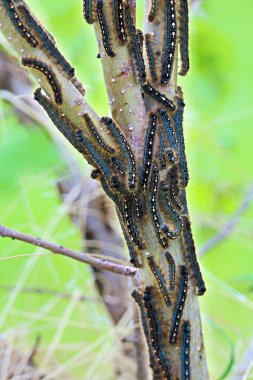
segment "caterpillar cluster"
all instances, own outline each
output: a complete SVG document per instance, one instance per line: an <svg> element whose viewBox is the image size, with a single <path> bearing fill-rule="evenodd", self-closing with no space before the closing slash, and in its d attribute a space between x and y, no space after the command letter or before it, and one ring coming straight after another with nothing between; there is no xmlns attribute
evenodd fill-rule
<svg viewBox="0 0 253 380"><path fill-rule="evenodd" d="M160 83L163 85L167 85L171 79L172 74L173 72L176 54L177 44L178 42L181 60L181 67L179 73L181 75L185 75L188 73L190 65L189 64L189 19L188 0L179 0L177 8L175 0L150 0L150 10L148 14L148 21L157 25L157 21L159 16L162 21L163 31L163 42L161 64L161 78Z"/></svg>
<svg viewBox="0 0 253 380"><path fill-rule="evenodd" d="M161 323L159 319L158 313L156 309L155 300L153 293L154 293L154 288L151 286L146 287L143 298L144 307L146 312L146 316L148 321L150 335L152 347L155 357L164 377L169 380L172 379L171 366L168 356L164 348L163 343L163 334L161 330Z"/></svg>
<svg viewBox="0 0 253 380"><path fill-rule="evenodd" d="M133 292L133 297L139 306L145 335L148 343L151 368L169 379L173 377L170 362L166 352L159 309L162 302L170 310L171 322L166 337L171 345L181 345L181 360L182 378L190 380L190 349L191 327L188 321L184 321L184 310L190 278L193 282L199 295L205 294L205 286L197 259L184 192L189 180L185 149L183 126L184 100L179 88L174 99L169 97L164 87L171 79L178 40L182 60L180 74L185 75L189 68L188 35L188 8L187 1L180 0L178 9L175 8L175 0L152 0L148 20L155 23L160 11L159 5L165 4L164 20L163 51L162 58L156 52L156 38L149 32L144 37L147 59L150 68L147 72L143 55L143 33L137 30L130 8L123 0L112 0L112 7L108 10L102 0L83 0L84 17L88 23L98 22L104 50L107 56L115 58L114 45L121 45L120 49L128 49L131 64L136 72L136 79L146 104L153 104L152 111L148 113L145 131L143 138L142 157L136 157L135 150L121 128L113 119L106 117L101 118L99 126L87 112L81 115L77 126L60 111L64 100L61 86L58 78L59 72L75 84L74 70L58 50L52 37L40 24L24 4L15 1L1 0L5 11L15 29L30 47L34 49L40 48L44 54L45 60L38 59L36 54L22 58L22 64L43 74L50 87L51 100L38 89L35 93L35 99L45 110L58 129L68 140L88 161L94 168L91 177L100 180L102 187L115 204L132 262L137 267L147 266L154 287L149 286L142 292L138 290ZM156 237L164 253L163 261L158 261L155 253L145 255L147 237L143 228L145 224L153 227L152 237ZM177 266L170 246L172 241L179 239L184 251L185 265ZM107 12L111 12L113 22L109 21ZM117 39L111 38L113 32ZM161 88L156 88L158 82ZM157 67L161 67L160 74Z"/></svg>

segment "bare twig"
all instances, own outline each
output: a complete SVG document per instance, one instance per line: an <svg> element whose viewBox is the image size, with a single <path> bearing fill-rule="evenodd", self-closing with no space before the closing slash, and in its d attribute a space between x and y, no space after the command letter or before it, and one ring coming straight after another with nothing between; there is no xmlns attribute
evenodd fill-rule
<svg viewBox="0 0 253 380"><path fill-rule="evenodd" d="M243 213L247 210L251 203L253 199L253 184L252 184L246 194L244 198L237 209L228 222L220 232L210 239L200 248L199 252L199 256L203 256L204 255L214 247L217 245L231 234L238 223Z"/></svg>
<svg viewBox="0 0 253 380"><path fill-rule="evenodd" d="M57 244L43 240L37 237L22 233L18 231L10 229L4 226L0 225L0 236L4 237L8 237L28 243L48 250L56 254L60 254L81 262L88 264L96 268L110 271L115 273L124 275L129 276L134 276L137 271L135 268L130 267L111 262L91 256L90 254L78 252Z"/></svg>

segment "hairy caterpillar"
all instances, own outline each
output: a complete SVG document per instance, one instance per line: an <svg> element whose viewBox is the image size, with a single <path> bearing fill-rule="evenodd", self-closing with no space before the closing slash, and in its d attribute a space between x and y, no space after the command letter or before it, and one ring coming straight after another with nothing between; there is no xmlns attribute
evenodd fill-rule
<svg viewBox="0 0 253 380"><path fill-rule="evenodd" d="M185 266L181 266L180 269L180 281L179 286L178 297L173 312L171 324L169 339L170 343L174 344L177 340L178 332L182 315L186 299L188 286L188 273Z"/></svg>
<svg viewBox="0 0 253 380"><path fill-rule="evenodd" d="M134 189L136 185L137 177L137 167L135 158L131 148L125 137L113 120L107 117L102 117L101 122L105 124L109 129L115 139L120 146L122 150L127 161L129 170L128 177L128 185L130 189Z"/></svg>
<svg viewBox="0 0 253 380"><path fill-rule="evenodd" d="M116 29L117 35L121 44L124 44L126 41L126 33L124 19L123 5L123 1L121 0L113 0L113 11L114 21Z"/></svg>
<svg viewBox="0 0 253 380"><path fill-rule="evenodd" d="M135 62L136 68L138 73L138 77L142 84L146 79L146 73L144 60L143 58L141 45L139 41L138 35L134 24L129 6L126 6L125 11L126 19L126 23L129 33L130 40L129 45L129 47L130 53L133 58Z"/></svg>
<svg viewBox="0 0 253 380"><path fill-rule="evenodd" d="M147 187L149 177L152 164L153 155L155 142L156 133L157 125L157 117L155 114L151 113L149 117L148 127L147 130L144 144L143 155L143 159L141 172L140 181L141 186L143 186L143 190L145 191Z"/></svg>
<svg viewBox="0 0 253 380"><path fill-rule="evenodd" d="M156 66L156 59L153 48L153 41L152 37L150 33L146 33L148 34L145 34L145 43L147 56L149 65L149 69L151 77L151 79L154 81L152 82L157 82L158 77L157 79Z"/></svg>
<svg viewBox="0 0 253 380"><path fill-rule="evenodd" d="M179 73L179 74L183 76L186 75L189 70L190 65L189 60L189 25L188 4L188 0L180 0L179 3L179 44L181 60L181 67Z"/></svg>
<svg viewBox="0 0 253 380"><path fill-rule="evenodd" d="M30 67L37 70L41 72L46 76L47 80L51 87L54 94L55 103L62 104L63 101L61 88L57 79L53 71L48 65L41 61L36 59L30 58L22 58L22 64L27 67Z"/></svg>
<svg viewBox="0 0 253 380"><path fill-rule="evenodd" d="M165 5L165 24L164 43L162 63L162 70L161 83L166 84L169 82L171 75L173 65L176 46L177 30L176 15L175 0L165 0L166 4Z"/></svg>
<svg viewBox="0 0 253 380"><path fill-rule="evenodd" d="M38 41L36 39L22 22L18 15L17 10L13 2L9 0L3 0L2 3L4 8L17 32L21 34L21 36L25 38L25 39L32 47L36 47L38 45Z"/></svg>
<svg viewBox="0 0 253 380"><path fill-rule="evenodd" d="M166 282L163 274L161 270L157 264L156 263L153 256L150 254L149 253L146 257L151 271L156 279L158 284L158 286L164 299L166 306L170 306L171 305L171 301L168 293L167 288Z"/></svg>
<svg viewBox="0 0 253 380"><path fill-rule="evenodd" d="M191 378L190 363L190 349L191 329L190 324L187 320L183 325L182 343L181 352L181 368L182 380L190 380Z"/></svg>
<svg viewBox="0 0 253 380"><path fill-rule="evenodd" d="M106 18L104 14L103 7L103 0L97 0L97 11L98 19L101 31L103 44L104 48L106 52L109 57L114 57L115 55L114 51L112 49L110 41L109 29Z"/></svg>
<svg viewBox="0 0 253 380"><path fill-rule="evenodd" d="M109 153L111 154L115 153L115 150L106 143L103 138L97 130L97 129L89 115L86 112L83 116L84 119L89 130L94 137L95 139L102 148L103 149Z"/></svg>
<svg viewBox="0 0 253 380"><path fill-rule="evenodd" d="M163 94L162 94L155 89L155 88L151 86L151 84L147 82L142 85L142 88L145 94L146 94L150 97L155 100L159 103L166 107L170 110L174 110L175 108L175 107L174 103Z"/></svg>

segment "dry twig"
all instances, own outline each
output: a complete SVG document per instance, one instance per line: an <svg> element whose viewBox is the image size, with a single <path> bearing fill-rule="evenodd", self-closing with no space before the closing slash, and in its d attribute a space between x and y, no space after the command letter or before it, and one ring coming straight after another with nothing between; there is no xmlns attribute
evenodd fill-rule
<svg viewBox="0 0 253 380"><path fill-rule="evenodd" d="M96 268L110 271L119 274L132 277L136 274L137 270L134 268L111 262L95 257L89 254L85 253L78 252L71 249L58 244L46 241L37 237L22 233L18 231L10 229L4 226L0 225L0 236L5 237L9 237L15 240L19 240L48 250L55 254L59 254L90 265Z"/></svg>

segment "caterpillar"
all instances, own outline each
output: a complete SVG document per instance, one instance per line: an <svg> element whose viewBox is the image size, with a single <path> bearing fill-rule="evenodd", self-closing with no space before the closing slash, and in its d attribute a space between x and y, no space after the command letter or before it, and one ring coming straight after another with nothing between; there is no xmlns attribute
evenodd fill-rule
<svg viewBox="0 0 253 380"><path fill-rule="evenodd" d="M84 137L83 133L81 130L77 130L76 134L77 142L78 140L79 151L83 154L91 164L97 167L106 178L109 182L111 179L112 174L107 164L100 154L94 148Z"/></svg>
<svg viewBox="0 0 253 380"><path fill-rule="evenodd" d="M181 368L182 380L190 380L191 378L190 363L190 349L191 329L190 324L187 320L183 325L182 343L181 352Z"/></svg>
<svg viewBox="0 0 253 380"><path fill-rule="evenodd" d="M184 107L185 105L183 100L181 97L177 97L177 108L175 116L175 124L177 137L179 142L180 156L180 162L182 178L182 184L185 188L187 186L189 179L189 177L187 163L185 152L185 147L183 131L183 115Z"/></svg>
<svg viewBox="0 0 253 380"><path fill-rule="evenodd" d="M189 263L191 269L194 276L195 284L197 288L197 295L201 296L205 293L206 289L205 285L200 269L197 259L195 246L191 230L191 227L190 222L187 216L184 216L183 219L184 224L183 235L183 240L185 252L185 256Z"/></svg>
<svg viewBox="0 0 253 380"><path fill-rule="evenodd" d="M2 3L5 10L8 15L10 20L17 31L33 48L37 47L38 43L36 39L24 25L20 19L14 4L12 1L8 0L3 0Z"/></svg>
<svg viewBox="0 0 253 380"><path fill-rule="evenodd" d="M165 153L165 140L163 132L162 131L160 135L159 152L159 157L160 167L161 169L165 169L166 168Z"/></svg>
<svg viewBox="0 0 253 380"><path fill-rule="evenodd" d="M123 5L123 1L121 0L113 0L113 11L114 21L116 29L117 35L121 44L125 44L127 38L126 35L125 25L124 20Z"/></svg>
<svg viewBox="0 0 253 380"><path fill-rule="evenodd" d="M112 164L119 172L123 177L125 174L125 168L122 162L117 156L112 156L110 160Z"/></svg>
<svg viewBox="0 0 253 380"><path fill-rule="evenodd" d="M111 154L115 154L115 150L106 143L103 138L97 130L97 129L92 120L88 114L89 113L85 113L83 116L84 119L89 130L99 145L106 151Z"/></svg>
<svg viewBox="0 0 253 380"><path fill-rule="evenodd" d="M169 141L170 147L172 149L176 152L178 151L178 142L177 137L175 133L174 129L171 123L171 121L166 111L160 108L157 110L161 118L165 132Z"/></svg>
<svg viewBox="0 0 253 380"><path fill-rule="evenodd" d="M180 279L178 297L173 312L171 324L169 339L170 343L174 344L177 340L178 332L182 315L186 299L188 286L188 273L185 266L181 266L180 269Z"/></svg>
<svg viewBox="0 0 253 380"><path fill-rule="evenodd" d="M169 197L174 206L177 210L182 211L183 209L183 207L178 199L179 194L180 196L179 180L178 165L173 165L169 170L167 174L168 176L169 181L169 185L164 185L164 190L168 191Z"/></svg>
<svg viewBox="0 0 253 380"><path fill-rule="evenodd" d="M182 191L180 195L181 195L181 209L182 209L184 214L187 215L189 214L187 202L186 196L186 192L184 191Z"/></svg>
<svg viewBox="0 0 253 380"><path fill-rule="evenodd" d="M136 215L138 219L142 219L144 216L144 212L145 212L143 199L140 195L139 197L135 192L131 193L133 194L135 206Z"/></svg>
<svg viewBox="0 0 253 380"><path fill-rule="evenodd" d="M127 5L125 9L125 15L127 28L129 32L130 41L129 44L129 48L130 54L133 58L135 62L136 67L138 74L138 78L142 84L146 79L146 74L145 65L142 53L142 49L139 40L133 20L130 9L131 8Z"/></svg>
<svg viewBox="0 0 253 380"><path fill-rule="evenodd" d="M175 286L176 270L175 261L171 254L167 251L165 252L165 256L167 260L169 268L169 290L172 291L174 290Z"/></svg>
<svg viewBox="0 0 253 380"><path fill-rule="evenodd" d="M153 49L153 41L152 36L150 33L146 33L148 34L145 34L145 43L147 56L149 65L149 69L152 81L155 82L158 80L156 70L156 60L155 55Z"/></svg>
<svg viewBox="0 0 253 380"><path fill-rule="evenodd" d="M132 291L131 295L133 299L134 299L138 306L140 311L141 320L144 334L147 342L149 353L150 362L150 366L151 368L155 369L156 365L156 362L155 357L152 351L152 346L149 329L147 318L144 306L143 299L141 292L137 289L136 288Z"/></svg>
<svg viewBox="0 0 253 380"><path fill-rule="evenodd" d="M107 55L110 57L114 57L115 55L114 51L112 49L110 41L109 29L106 18L104 14L103 7L103 0L97 0L97 11L98 19L101 31L103 44L105 50Z"/></svg>
<svg viewBox="0 0 253 380"><path fill-rule="evenodd" d="M57 48L53 39L49 33L45 31L39 23L34 17L26 6L22 4L17 6L17 11L21 20L29 30L33 33L35 37L38 41L40 46L45 49L45 52L49 59L53 59L57 65L59 65L62 70L67 76L70 80L75 75L74 69L66 60L62 55Z"/></svg>
<svg viewBox="0 0 253 380"><path fill-rule="evenodd" d="M139 232L137 227L134 223L134 211L133 213L134 202L132 198L132 194L128 195L126 195L123 199L123 210L124 210L122 214L124 222L127 228L128 234L129 232L130 239L135 246L139 249L142 250L143 248L142 239Z"/></svg>
<svg viewBox="0 0 253 380"><path fill-rule="evenodd" d="M123 134L116 124L115 124L113 120L108 117L102 117L101 122L105 124L109 129L115 139L120 146L122 150L127 161L129 170L128 175L128 183L129 189L134 189L136 185L137 177L137 167L136 162L133 151L132 150L124 135Z"/></svg>
<svg viewBox="0 0 253 380"><path fill-rule="evenodd" d="M175 108L175 107L174 103L163 94L159 93L154 87L153 88L149 82L142 84L142 89L146 95L147 94L150 97L170 110L174 110Z"/></svg>
<svg viewBox="0 0 253 380"><path fill-rule="evenodd" d="M48 65L41 61L36 59L30 58L24 58L23 56L22 60L22 64L27 67L30 67L39 71L43 73L47 79L47 80L51 87L54 94L54 98L56 103L58 104L62 104L63 100L61 88L57 79L53 71Z"/></svg>
<svg viewBox="0 0 253 380"><path fill-rule="evenodd" d="M152 295L153 289L152 285L145 288L143 300L149 325L151 342L153 351L159 364L166 379L170 380L172 379L171 372L171 368L168 356L164 350L162 343L162 338L163 334L161 330L159 325L159 321L157 313Z"/></svg>
<svg viewBox="0 0 253 380"><path fill-rule="evenodd" d="M181 60L181 67L179 73L179 75L185 76L189 70L190 65L189 60L189 25L188 4L188 0L180 0L179 3L179 44Z"/></svg>
<svg viewBox="0 0 253 380"><path fill-rule="evenodd" d="M101 176L100 180L102 187L105 192L111 199L116 205L116 212L118 216L118 217L125 240L126 241L130 257L130 263L134 265L135 267L140 268L142 267L142 264L139 259L138 255L138 251L130 238L124 222L123 223L123 218L122 205L120 201L118 196L112 191L108 185L107 181L102 177Z"/></svg>
<svg viewBox="0 0 253 380"><path fill-rule="evenodd" d="M84 18L88 24L92 24L94 22L92 2L94 0L83 0L83 14Z"/></svg>
<svg viewBox="0 0 253 380"><path fill-rule="evenodd" d="M175 0L165 0L166 4L165 5L165 23L164 44L162 62L162 68L161 83L166 84L169 82L171 75L173 64L175 54L177 34L176 10L175 5Z"/></svg>
<svg viewBox="0 0 253 380"><path fill-rule="evenodd" d="M159 0L151 0L151 6L148 16L148 21L151 22L153 21L156 15L158 10Z"/></svg>
<svg viewBox="0 0 253 380"><path fill-rule="evenodd" d="M172 205L168 197L168 189L166 184L162 188L162 204L165 211L169 214L170 218L175 224L176 226L174 230L172 231L167 225L163 224L161 227L161 229L166 235L169 239L176 239L181 233L183 226L183 222L181 217L176 210Z"/></svg>
<svg viewBox="0 0 253 380"><path fill-rule="evenodd" d="M112 191L112 190L109 185L107 180L102 176L100 176L100 181L103 189L110 199L115 203L117 207L116 209L118 216L120 215L117 208L119 208L119 198L116 192ZM99 173L101 173L100 170L96 169L94 169L99 171ZM121 219L119 217L119 219L121 223ZM123 228L122 229L123 231Z"/></svg>
<svg viewBox="0 0 253 380"><path fill-rule="evenodd" d="M155 114L151 113L149 117L149 121L145 139L143 153L142 169L141 170L140 183L143 188L144 192L146 190L151 169L153 156L155 141L157 125L157 117Z"/></svg>
<svg viewBox="0 0 253 380"><path fill-rule="evenodd" d="M125 227L125 224L123 223L122 216L119 210L119 206L116 210L118 216L125 240L126 241L129 252L130 258L130 263L134 265L135 267L140 268L142 267L142 264L139 259L138 255L138 251L130 239ZM106 187L101 181L103 188L106 192ZM114 200L111 194L111 199Z"/></svg>
<svg viewBox="0 0 253 380"><path fill-rule="evenodd" d="M41 94L41 88L36 89L36 90L34 94L34 98L44 109L47 113L49 117L58 129L71 144L78 150L79 150L79 148L75 134L73 132L73 127L71 123L66 117L62 115L58 109L54 106L49 99Z"/></svg>
<svg viewBox="0 0 253 380"><path fill-rule="evenodd" d="M155 262L154 257L150 254L149 253L146 257L151 271L156 279L158 284L158 286L164 299L166 306L170 306L171 305L171 301L168 293L167 288L166 282L163 274L161 270L157 264Z"/></svg>
<svg viewBox="0 0 253 380"><path fill-rule="evenodd" d="M141 51L142 57L143 55L143 50L144 36L142 30L138 29L136 31L139 43L139 44Z"/></svg>
<svg viewBox="0 0 253 380"><path fill-rule="evenodd" d="M151 179L151 188L148 195L148 207L149 213L155 232L157 236L158 240L162 247L167 247L168 243L167 239L163 237L160 228L162 221L158 205L158 194L159 178L159 174L158 169L156 165L154 165L153 171Z"/></svg>

